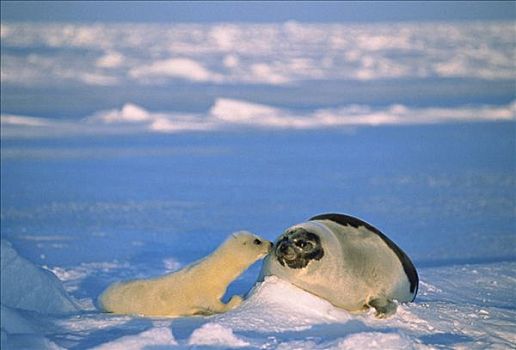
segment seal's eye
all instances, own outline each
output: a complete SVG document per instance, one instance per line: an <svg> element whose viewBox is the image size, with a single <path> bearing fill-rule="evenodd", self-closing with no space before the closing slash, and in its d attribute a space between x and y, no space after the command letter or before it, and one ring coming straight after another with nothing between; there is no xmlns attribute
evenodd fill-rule
<svg viewBox="0 0 516 350"><path fill-rule="evenodd" d="M256 239L252 242L256 245L261 245L262 243L262 241L258 239Z"/></svg>
<svg viewBox="0 0 516 350"><path fill-rule="evenodd" d="M309 251L313 249L314 247L313 243L310 242L305 240L300 240L296 242L295 241L295 245L300 248L304 250L305 251Z"/></svg>
<svg viewBox="0 0 516 350"><path fill-rule="evenodd" d="M295 241L295 245L301 248L304 248L307 244L307 242L303 240L300 240L296 242Z"/></svg>

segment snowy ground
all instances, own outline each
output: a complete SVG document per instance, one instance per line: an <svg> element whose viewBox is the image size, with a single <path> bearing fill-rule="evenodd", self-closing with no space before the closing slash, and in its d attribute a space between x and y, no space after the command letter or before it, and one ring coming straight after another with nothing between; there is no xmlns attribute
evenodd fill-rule
<svg viewBox="0 0 516 350"><path fill-rule="evenodd" d="M189 347L214 348L285 349L420 349L447 348L458 349L509 349L516 344L514 298L516 263L450 266L445 268L428 268L420 270L421 280L419 296L415 303L401 305L396 315L386 320L375 319L372 311L366 314L352 315L275 277L270 277L253 287L243 305L229 313L208 317L197 317L170 319L158 319L104 314L92 308L93 300L72 301L61 293L61 283L55 278L39 278L49 270L38 269L17 255L7 242L2 241L2 285L9 282L9 288L2 289L2 349L39 348L57 349L61 348L132 349L181 348ZM97 271L93 267L88 270L83 268L67 271L55 271L64 279L69 291L73 293L76 283ZM29 289L33 282L32 300L18 297L20 293L15 287L19 285ZM82 304L83 311L74 310L75 305ZM51 299L59 302L49 304Z"/></svg>
<svg viewBox="0 0 516 350"><path fill-rule="evenodd" d="M2 349L157 349L169 347L279 349L430 349L508 349L516 347L516 125L514 37L513 22L476 22L341 24L278 23L274 24L217 24L1 23L2 94L1 123ZM281 281L270 279L254 287L260 265L256 264L229 286L228 295L249 293L243 306L222 316L161 319L106 315L96 309L96 298L111 282L159 275L173 271L212 252L230 233L245 229L272 240L290 226L327 211L358 216L382 230L410 256L419 271L421 283L416 303L401 305L395 317L378 321L371 313L353 316Z"/></svg>
<svg viewBox="0 0 516 350"><path fill-rule="evenodd" d="M2 140L2 235L23 258L2 246L2 349L45 348L87 349L91 348L148 349L168 347L232 347L276 349L436 348L455 349L513 348L516 340L516 269L514 245L514 123L491 123L409 127L366 128L350 132L336 131L189 135L159 138L155 136L106 139ZM245 228L272 240L290 225L327 210L354 214L378 226L411 256L419 270L422 285L415 303L400 306L397 315L387 320L376 320L373 314L351 315L281 281L269 280L255 287L241 307L224 315L173 319L156 319L102 314L96 307L96 298L108 284L118 280L154 276L173 271L211 252L229 233ZM228 295L246 293L254 286L260 266L256 264L229 287Z"/></svg>

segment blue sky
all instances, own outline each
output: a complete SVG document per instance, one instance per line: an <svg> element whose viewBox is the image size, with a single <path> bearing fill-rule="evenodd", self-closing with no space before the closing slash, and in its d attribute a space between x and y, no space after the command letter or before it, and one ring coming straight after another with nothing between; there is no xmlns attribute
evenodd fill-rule
<svg viewBox="0 0 516 350"><path fill-rule="evenodd" d="M233 2L203 1L196 2L122 1L105 2L99 1L1 1L1 19L7 21L64 21L149 22L278 22L293 20L309 22L372 22L395 21L468 20L510 20L516 17L516 3L511 1L491 1L467 2L461 1L439 2L407 2L403 1L385 2L309 2L295 2L237 1Z"/></svg>

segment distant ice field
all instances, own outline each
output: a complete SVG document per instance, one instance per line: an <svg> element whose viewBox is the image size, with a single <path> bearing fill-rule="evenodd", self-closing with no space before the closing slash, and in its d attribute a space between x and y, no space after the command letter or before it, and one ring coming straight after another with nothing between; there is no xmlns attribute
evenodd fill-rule
<svg viewBox="0 0 516 350"><path fill-rule="evenodd" d="M487 105L509 105L514 99L515 58L514 47L514 28L511 22L480 22L468 22L345 24L314 24L293 22L270 24L146 24L2 23L1 34L2 84L1 88L2 114L45 118L72 119L84 118L101 111L120 109L126 104L134 104L152 112L205 113L222 98L253 103L306 113L314 110L344 108L353 104L383 110L392 105L403 105L409 108L456 107Z"/></svg>
<svg viewBox="0 0 516 350"><path fill-rule="evenodd" d="M3 23L1 29L3 53L3 81L19 85L78 83L101 86L115 86L130 83L146 85L160 85L169 80L180 79L196 82L283 85L305 80L345 79L350 80L372 80L392 78L466 77L488 79L514 79L513 27L511 22L481 22L464 22L356 24L312 24L291 22L271 24L113 24L33 23ZM48 80L53 77L59 77L59 82Z"/></svg>

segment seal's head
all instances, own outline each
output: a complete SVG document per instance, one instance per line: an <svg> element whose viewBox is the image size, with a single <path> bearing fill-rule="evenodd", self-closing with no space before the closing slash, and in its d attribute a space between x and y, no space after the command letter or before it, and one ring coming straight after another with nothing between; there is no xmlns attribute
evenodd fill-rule
<svg viewBox="0 0 516 350"><path fill-rule="evenodd" d="M324 252L320 238L317 234L310 232L303 228L299 227L295 227L287 230L284 234L280 236L278 240L274 245L274 254L279 263L283 266L287 265L289 268L296 269L304 268L313 260L319 260L324 256Z"/></svg>

